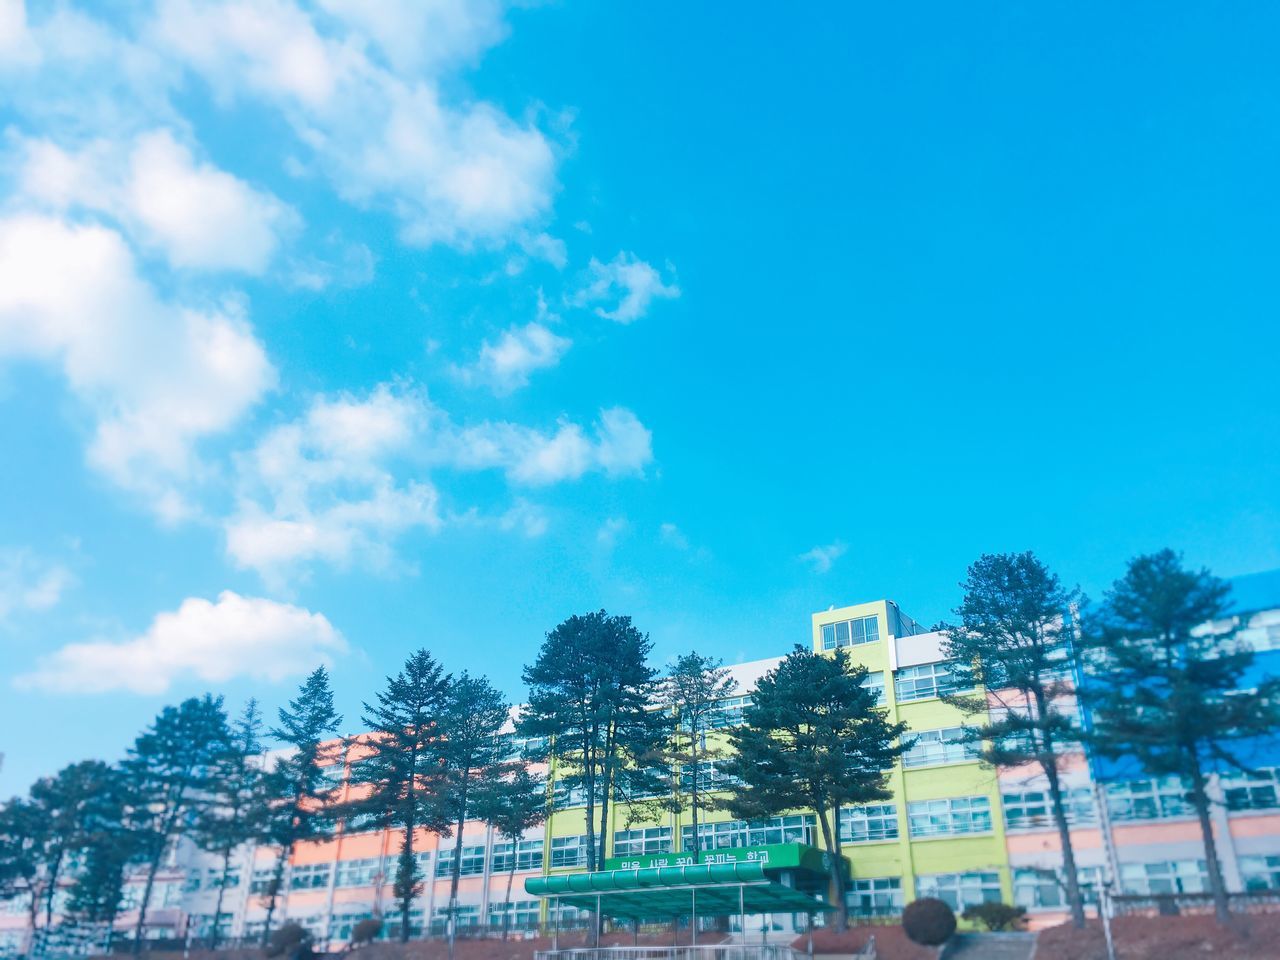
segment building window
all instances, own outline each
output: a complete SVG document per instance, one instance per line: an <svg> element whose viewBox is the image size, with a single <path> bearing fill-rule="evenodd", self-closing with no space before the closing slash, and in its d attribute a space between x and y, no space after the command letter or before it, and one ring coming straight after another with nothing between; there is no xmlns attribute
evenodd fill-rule
<svg viewBox="0 0 1280 960"><path fill-rule="evenodd" d="M1003 794L1003 804L1006 827L1010 830L1038 830L1056 828L1049 795L1046 791L1023 791L1025 792ZM1089 788L1082 787L1064 791L1063 802L1067 823L1075 825L1093 824L1097 818L1092 792Z"/></svg>
<svg viewBox="0 0 1280 960"><path fill-rule="evenodd" d="M901 913L904 903L901 880L898 876L885 878L857 878L852 880L847 899L851 913L863 916L872 916L895 915Z"/></svg>
<svg viewBox="0 0 1280 960"><path fill-rule="evenodd" d="M250 885L250 894L261 894L268 893L270 886L275 878L277 867L273 866L253 868Z"/></svg>
<svg viewBox="0 0 1280 960"><path fill-rule="evenodd" d="M613 856L618 857L664 854L672 851L672 831L670 827L659 827L615 832L613 839Z"/></svg>
<svg viewBox="0 0 1280 960"><path fill-rule="evenodd" d="M956 682L951 664L946 661L902 668L894 672L895 696L899 702L908 702L932 698L957 692Z"/></svg>
<svg viewBox="0 0 1280 960"><path fill-rule="evenodd" d="M506 925L511 929L532 929L537 927L539 922L539 900L534 900L512 901L509 905L505 902L489 905L488 924L492 927L502 927L506 917Z"/></svg>
<svg viewBox="0 0 1280 960"><path fill-rule="evenodd" d="M516 844L514 866L517 871L541 870L543 865L544 842L541 838L532 840L521 840ZM512 843L508 841L494 844L491 860L491 872L496 873L509 873L513 866Z"/></svg>
<svg viewBox="0 0 1280 960"><path fill-rule="evenodd" d="M849 808L840 808L840 842L845 843L876 841L896 839L899 835L896 805L892 804L866 805Z"/></svg>
<svg viewBox="0 0 1280 960"><path fill-rule="evenodd" d="M1280 890L1280 855L1257 855L1253 856L1240 856L1239 866L1246 891Z"/></svg>
<svg viewBox="0 0 1280 960"><path fill-rule="evenodd" d="M571 786L569 781L556 781L553 786L553 807L556 811L576 807L585 807L587 798L587 793L585 785L578 783ZM596 788L597 796L596 801L598 806L602 793L601 789L598 784Z"/></svg>
<svg viewBox="0 0 1280 960"><path fill-rule="evenodd" d="M345 766L341 763L318 767L319 780L317 787L317 792L331 792L341 787L345 779Z"/></svg>
<svg viewBox="0 0 1280 960"><path fill-rule="evenodd" d="M883 671L867 672L862 682L862 687L870 691L874 697L874 701L876 705L883 705L885 698L885 675Z"/></svg>
<svg viewBox="0 0 1280 960"><path fill-rule="evenodd" d="M373 917L372 908L366 907L355 912L336 914L331 915L329 925L329 938L334 941L350 941L355 926L361 921ZM385 938L385 927L379 935L379 939ZM346 909L352 909L349 905Z"/></svg>
<svg viewBox="0 0 1280 960"><path fill-rule="evenodd" d="M879 640L878 616L875 615L821 625L822 650L830 650L873 642Z"/></svg>
<svg viewBox="0 0 1280 960"><path fill-rule="evenodd" d="M382 936L388 939L395 940L399 939L402 921L401 914L397 911L385 913L385 923ZM408 917L408 928L410 937L420 937L423 932L424 911L420 908L411 908Z"/></svg>
<svg viewBox="0 0 1280 960"><path fill-rule="evenodd" d="M376 813L367 812L354 814L345 821L344 830L347 834L376 831L380 829L380 815Z"/></svg>
<svg viewBox="0 0 1280 960"><path fill-rule="evenodd" d="M1061 908L1067 904L1065 884L1059 872L1053 869L1031 868L1018 868L1013 871L1014 895L1014 904L1031 910ZM1101 876L1101 867L1077 867L1077 876L1083 903L1097 903Z"/></svg>
<svg viewBox="0 0 1280 960"><path fill-rule="evenodd" d="M992 828L989 798L982 796L972 796L913 802L908 803L907 809L910 835L914 837L928 837L989 832Z"/></svg>
<svg viewBox="0 0 1280 960"><path fill-rule="evenodd" d="M1120 885L1125 893L1137 895L1153 895L1183 893L1201 893L1208 889L1208 883L1205 860L1180 860L1145 863L1124 863L1120 865Z"/></svg>
<svg viewBox="0 0 1280 960"><path fill-rule="evenodd" d="M666 768L651 767L646 769L629 768L618 771L615 787L615 802L629 802L668 796L672 789L669 772Z"/></svg>
<svg viewBox="0 0 1280 960"><path fill-rule="evenodd" d="M917 892L919 897L935 897L947 903L957 912L961 912L967 907L986 902L1003 902L998 872L970 872L963 873L924 875L917 877Z"/></svg>
<svg viewBox="0 0 1280 960"><path fill-rule="evenodd" d="M1105 788L1109 814L1113 820L1122 821L1156 819L1186 816L1192 813L1187 797L1188 787L1176 776L1126 781L1107 784Z"/></svg>
<svg viewBox="0 0 1280 960"><path fill-rule="evenodd" d="M817 818L813 815L793 815L752 822L737 820L698 825L699 849L703 850L787 843L813 844ZM692 826L682 828L682 850L691 850L693 845Z"/></svg>
<svg viewBox="0 0 1280 960"><path fill-rule="evenodd" d="M728 790L740 783L738 779L723 772L718 761L712 760L704 760L699 762L697 784L699 792L712 792ZM691 793L693 788L693 764L686 764L681 767L680 789L684 793Z"/></svg>
<svg viewBox="0 0 1280 960"><path fill-rule="evenodd" d="M585 865L587 861L587 836L556 837L552 839L550 864L551 868L564 867L573 867Z"/></svg>
<svg viewBox="0 0 1280 960"><path fill-rule="evenodd" d="M722 729L740 726L744 721L744 712L751 702L751 695L745 695L726 698L719 700L707 714L704 721L706 729Z"/></svg>
<svg viewBox="0 0 1280 960"><path fill-rule="evenodd" d="M293 866L289 875L289 889L294 890L328 888L331 865L327 863L318 864L298 865Z"/></svg>
<svg viewBox="0 0 1280 960"><path fill-rule="evenodd" d="M965 742L966 730L962 726L935 730L924 731L914 735L915 741L909 750L902 755L902 764L904 768L909 768L961 762L968 762L978 760L980 753L980 744L976 742Z"/></svg>
<svg viewBox="0 0 1280 960"><path fill-rule="evenodd" d="M356 887L373 885L380 871L380 858L375 857L343 861L339 861L337 865L335 883L336 887Z"/></svg>
<svg viewBox="0 0 1280 960"><path fill-rule="evenodd" d="M485 857L486 848L484 844L464 845L461 849L459 876L480 875L484 873ZM453 864L455 849L451 847L439 850L435 874L437 878L452 876Z"/></svg>
<svg viewBox="0 0 1280 960"><path fill-rule="evenodd" d="M1222 777L1221 782L1224 790L1226 806L1230 811L1260 810L1280 807L1280 768L1262 768L1252 774L1241 772Z"/></svg>

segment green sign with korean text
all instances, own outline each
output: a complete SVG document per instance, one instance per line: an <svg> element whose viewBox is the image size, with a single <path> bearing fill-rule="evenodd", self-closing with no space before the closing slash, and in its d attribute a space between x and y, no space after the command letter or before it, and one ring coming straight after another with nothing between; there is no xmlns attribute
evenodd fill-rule
<svg viewBox="0 0 1280 960"><path fill-rule="evenodd" d="M829 871L830 859L826 851L804 844L777 844L771 845L725 848L702 851L696 856L692 853L671 853L608 858L604 863L604 870L625 870L683 866L698 864L759 863L767 870L802 870L825 875Z"/></svg>

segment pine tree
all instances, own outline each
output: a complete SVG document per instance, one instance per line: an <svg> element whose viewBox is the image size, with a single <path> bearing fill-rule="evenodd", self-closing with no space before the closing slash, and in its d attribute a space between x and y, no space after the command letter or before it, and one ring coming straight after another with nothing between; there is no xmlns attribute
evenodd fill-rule
<svg viewBox="0 0 1280 960"><path fill-rule="evenodd" d="M523 736L548 738L559 781L569 788L582 787L585 792L588 870L598 870L604 857L609 805L628 768L637 772L631 779L634 796L650 789L650 759L664 746L666 718L649 708L655 685L655 671L646 663L652 643L632 625L631 618L599 612L570 617L547 635L534 664L525 668L524 679L531 689L517 728Z"/></svg>
<svg viewBox="0 0 1280 960"><path fill-rule="evenodd" d="M1187 783L1203 836L1210 889L1219 923L1229 920L1229 907L1210 816L1206 779L1216 769L1250 769L1241 751L1280 728L1280 677L1257 679L1248 676L1255 659L1251 646L1239 640L1229 614L1229 585L1204 570L1185 570L1179 555L1168 549L1131 560L1125 574L1106 595L1100 610L1087 621L1088 673L1082 692L1093 713L1092 742L1104 756L1135 758L1151 775L1178 775Z"/></svg>
<svg viewBox="0 0 1280 960"><path fill-rule="evenodd" d="M92 833L110 812L103 807L117 791L112 788L118 772L102 761L90 760L69 765L52 776L42 778L32 785L29 795L43 826L42 832L47 842L43 843L42 892L44 915L43 934L48 937L53 927L53 903L64 868L70 857L86 846Z"/></svg>
<svg viewBox="0 0 1280 960"><path fill-rule="evenodd" d="M450 679L431 655L423 648L410 656L397 676L387 678L385 690L377 695L377 704L364 703L364 721L371 733L360 743L369 753L352 766L351 785L368 788L343 808L343 817L368 816L378 825L403 830L394 887L401 913L400 940L407 943L410 931L409 918L413 900L420 891L421 877L414 847L416 830L423 829L440 832L448 829L449 819L439 808L438 795L442 786L441 715Z"/></svg>
<svg viewBox="0 0 1280 960"><path fill-rule="evenodd" d="M507 879L504 905L502 938L506 941L510 929L511 897L519 846L526 832L542 824L547 816L546 780L529 773L528 767L520 763L508 777L495 778L482 784L475 803L475 815L492 827L497 835L511 844L511 856Z"/></svg>
<svg viewBox="0 0 1280 960"><path fill-rule="evenodd" d="M221 911L235 851L244 845L268 839L271 813L267 779L263 768L262 719L256 699L250 699L232 726L225 751L217 757L211 772L209 803L196 826L195 838L204 849L221 857L221 868L209 949L216 949L220 936Z"/></svg>
<svg viewBox="0 0 1280 960"><path fill-rule="evenodd" d="M733 695L738 685L720 660L691 652L678 658L671 671L659 684L658 705L673 721L666 758L677 774L674 809L679 812L686 808L691 812L692 846L688 851L696 855L700 852L699 813L711 805L702 793L702 773L706 764L713 763L726 755L724 750L707 737L715 732L714 720L721 701Z"/></svg>
<svg viewBox="0 0 1280 960"><path fill-rule="evenodd" d="M725 805L736 818L756 820L800 809L814 810L831 867L831 883L836 893L837 931L847 929L848 910L843 863L837 840L841 807L889 799L888 777L893 764L912 742L901 740L907 728L905 723L888 723L886 711L875 707L875 694L863 686L868 668L851 664L844 649L826 657L798 646L758 682L751 701L744 711L744 722L729 735L736 752L724 764L727 773L740 782Z"/></svg>
<svg viewBox="0 0 1280 960"><path fill-rule="evenodd" d="M452 958L456 927L457 899L460 876L464 824L473 811L476 795L482 783L503 777L511 771L505 761L506 748L500 734L510 715L510 705L485 677L472 676L465 671L449 683L440 714L439 739L441 774L437 799L437 813L448 826L443 835L454 835L454 847L448 906L449 951Z"/></svg>
<svg viewBox="0 0 1280 960"><path fill-rule="evenodd" d="M51 832L37 805L25 798L15 797L0 806L0 897L7 898L27 896L28 924L34 935L41 900L42 880L45 874L47 852L51 843Z"/></svg>
<svg viewBox="0 0 1280 960"><path fill-rule="evenodd" d="M137 738L122 766L128 798L127 820L136 835L141 858L146 866L146 877L134 932L134 954L141 952L146 919L156 875L170 846L190 819L200 816L206 807L217 760L225 752L230 735L221 698L207 695L201 698L191 698L176 707L165 707L150 726Z"/></svg>
<svg viewBox="0 0 1280 960"><path fill-rule="evenodd" d="M270 731L270 735L293 749L280 759L268 777L267 789L272 801L267 831L269 840L280 848L274 872L266 893L266 914L262 938L264 948L269 940L272 920L282 888L285 869L298 845L326 838L333 828L324 767L338 761L341 755L341 744L333 739L343 718L335 711L327 670L321 665L301 685L298 696L278 712L279 725Z"/></svg>
<svg viewBox="0 0 1280 960"><path fill-rule="evenodd" d="M1078 592L1065 590L1056 576L1030 552L982 556L968 568L963 599L956 611L960 624L948 628L942 651L951 661L957 691L985 687L985 694L952 694L943 698L969 714L988 717L987 722L965 728L969 742L981 745L982 762L993 768L1008 769L1037 765L1043 774L1063 856L1063 880L1074 926L1083 928L1085 919L1061 778L1066 748L1080 743L1082 734L1077 724L1071 670L1073 663L1069 611L1079 603Z"/></svg>
<svg viewBox="0 0 1280 960"><path fill-rule="evenodd" d="M124 890L125 869L138 855L138 835L129 829L125 819L127 796L123 774L112 770L114 775L107 778L97 804L97 816L83 848L84 866L72 887L67 909L74 921L102 928L104 932L104 950L109 953L115 922Z"/></svg>

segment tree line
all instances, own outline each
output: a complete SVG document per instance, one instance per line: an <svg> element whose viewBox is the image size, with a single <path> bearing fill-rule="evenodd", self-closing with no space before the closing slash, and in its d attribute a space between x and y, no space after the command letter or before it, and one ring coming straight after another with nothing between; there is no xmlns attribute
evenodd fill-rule
<svg viewBox="0 0 1280 960"><path fill-rule="evenodd" d="M466 821L483 821L512 846L504 918L508 918L518 842L548 815L554 792L530 764L549 764L557 787L577 795L586 809L585 868L602 869L611 807L619 806L629 827L665 811L690 813L692 853L700 850L699 817L717 808L747 822L803 810L816 814L818 840L829 856L838 929L848 922L846 879L839 865L841 809L891 799L888 774L914 740L866 687L867 671L840 648L827 656L798 645L756 684L737 724L725 730L719 711L737 685L719 660L693 652L677 657L666 672L651 666L652 641L627 618L602 611L570 617L549 632L523 676L529 693L513 724L524 749L512 750L512 707L484 676L448 673L427 650L415 651L362 709L366 733L343 740L328 673L315 669L268 728L253 700L231 719L221 698L208 694L163 708L116 765L93 760L71 765L0 806L0 898L28 894L31 927L52 925L55 894L73 871L65 917L110 932L121 910L126 876L142 875L132 940L141 949L156 876L181 835L218 857L220 879L211 935L216 947L223 898L238 850L252 844L274 851L273 870L260 895L265 912L264 944L287 892L287 867L299 846L324 841L344 825L397 831L401 842L391 880L401 940L410 936L410 910L425 880L415 846L419 830L453 839L447 925L452 939ZM1063 851L1062 881L1075 923L1084 918L1062 783L1066 753L1086 745L1102 756L1132 758L1150 775L1182 775L1203 832L1211 893L1220 918L1227 917L1227 900L1209 817L1208 776L1225 768L1249 770L1239 746L1280 728L1280 678L1253 678L1254 652L1238 639L1225 582L1165 551L1135 558L1095 608L1030 553L984 555L968 568L955 624L940 624L954 682L944 698L977 719L965 732L989 767L1040 769ZM350 770L346 795L333 788L345 762ZM1092 721L1086 730L1075 704L1085 704Z"/></svg>

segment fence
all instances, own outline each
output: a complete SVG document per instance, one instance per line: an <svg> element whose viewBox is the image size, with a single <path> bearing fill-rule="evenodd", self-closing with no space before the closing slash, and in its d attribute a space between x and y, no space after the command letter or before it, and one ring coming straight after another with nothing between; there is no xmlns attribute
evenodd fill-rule
<svg viewBox="0 0 1280 960"><path fill-rule="evenodd" d="M1214 910L1212 895L1207 893L1163 893L1147 895L1121 894L1110 897L1113 915L1122 916L1179 915L1211 914ZM1280 891L1270 890L1228 894L1229 909L1236 913L1274 912L1280 908Z"/></svg>
<svg viewBox="0 0 1280 960"><path fill-rule="evenodd" d="M534 960L799 960L803 956L788 946L771 944L714 944L716 945L626 946L565 949L552 951L535 951Z"/></svg>

